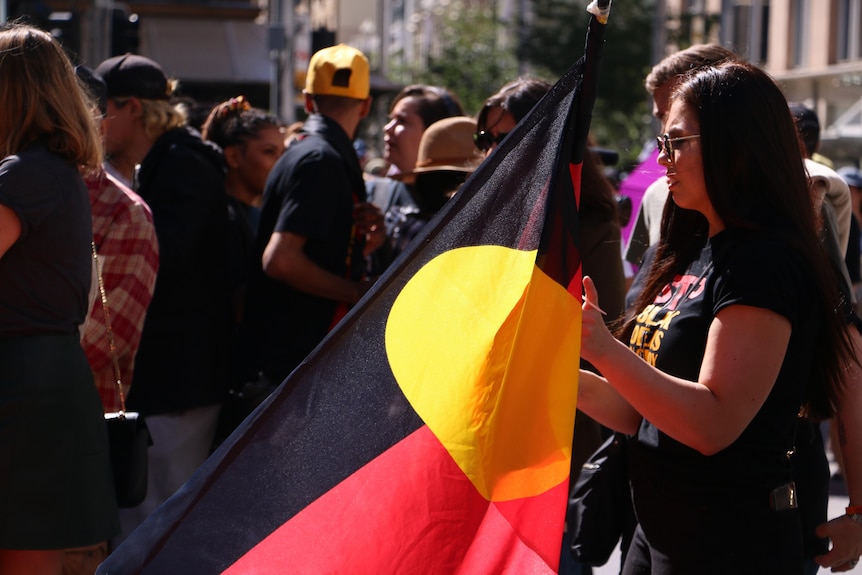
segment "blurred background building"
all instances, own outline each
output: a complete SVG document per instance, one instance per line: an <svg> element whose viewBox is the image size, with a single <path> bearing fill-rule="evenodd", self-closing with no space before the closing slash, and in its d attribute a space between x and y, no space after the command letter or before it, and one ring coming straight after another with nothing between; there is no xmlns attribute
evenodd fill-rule
<svg viewBox="0 0 862 575"><path fill-rule="evenodd" d="M823 126L821 152L839 164L853 163L857 165L862 155L862 0L670 0L665 3L665 26L656 28L656 36L661 36L667 53L677 48L700 42L719 42L768 70L781 84L789 100L803 102L817 112Z"/></svg>
<svg viewBox="0 0 862 575"><path fill-rule="evenodd" d="M94 66L107 56L136 51L159 62L170 75L180 80L182 93L205 104L243 93L257 106L273 109L288 122L302 115L299 99L308 60L315 49L341 41L356 46L370 56L373 73L372 90L380 101L376 114L385 116L387 96L410 82L445 83L456 90L469 113L475 113L482 99L517 74L531 73L552 80L582 52L588 0L130 0L0 0L1 19L23 17L55 34L77 60ZM651 64L670 52L701 42L719 42L764 67L781 82L789 99L804 102L817 111L824 126L822 152L839 164L858 163L862 155L862 0L615 0L594 126L604 145L622 150L623 156L635 156L654 131L642 79ZM378 135L382 117L368 122L371 139Z"/></svg>

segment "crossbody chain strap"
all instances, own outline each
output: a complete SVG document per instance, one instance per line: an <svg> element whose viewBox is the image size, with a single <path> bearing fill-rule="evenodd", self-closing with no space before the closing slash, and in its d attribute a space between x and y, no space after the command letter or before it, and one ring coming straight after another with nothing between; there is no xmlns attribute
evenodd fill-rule
<svg viewBox="0 0 862 575"><path fill-rule="evenodd" d="M121 407L118 416L119 419L125 419L125 396L121 379L121 375L111 323L108 301L99 257L97 253L95 242L91 242L94 263L96 268L101 303L105 319L106 328L115 378L118 389Z"/></svg>

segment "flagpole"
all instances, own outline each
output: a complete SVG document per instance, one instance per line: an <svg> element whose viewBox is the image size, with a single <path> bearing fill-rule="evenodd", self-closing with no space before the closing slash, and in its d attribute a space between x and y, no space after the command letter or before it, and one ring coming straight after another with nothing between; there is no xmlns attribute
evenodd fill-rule
<svg viewBox="0 0 862 575"><path fill-rule="evenodd" d="M575 132L573 141L572 160L573 165L582 163L585 155L592 114L597 95L598 73L600 65L602 48L604 43L604 36L610 10L611 0L593 0L587 8L591 15L585 42L582 89L573 119Z"/></svg>

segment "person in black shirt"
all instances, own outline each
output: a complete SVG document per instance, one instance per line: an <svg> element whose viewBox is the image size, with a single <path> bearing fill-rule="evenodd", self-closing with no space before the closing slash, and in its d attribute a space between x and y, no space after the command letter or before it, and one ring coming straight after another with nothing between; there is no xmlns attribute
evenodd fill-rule
<svg viewBox="0 0 862 575"><path fill-rule="evenodd" d="M88 303L92 301L92 226L88 191L81 173L97 173L103 156L98 132L89 103L61 46L50 34L29 26L12 24L0 28L0 208L0 494L0 573L7 575L58 575L63 572L66 549L98 545L95 556L107 552L103 543L120 531L102 406L87 359L80 344L80 329L88 314Z"/></svg>
<svg viewBox="0 0 862 575"><path fill-rule="evenodd" d="M310 61L305 93L305 105L309 114L302 131L275 165L266 183L255 254L262 265L251 273L241 329L244 372L249 378L261 377L278 384L306 357L370 286L370 281L364 277L366 258L384 242L385 229L380 211L366 201L364 182L352 141L359 123L368 113L371 105L368 61L361 52L345 44L319 50Z"/></svg>
<svg viewBox="0 0 862 575"><path fill-rule="evenodd" d="M241 318L246 286L250 271L253 267L254 243L260 217L260 209L266 180L273 167L284 151L285 130L283 124L274 116L258 108L254 108L244 96L238 96L213 107L202 128L202 138L219 146L223 153L226 170L225 189L228 197L229 251L228 263L231 287L233 291L234 317L237 322Z"/></svg>
<svg viewBox="0 0 862 575"><path fill-rule="evenodd" d="M668 225L643 280L643 287L621 332L628 346L614 339L602 321L592 280L585 278L582 355L600 370L604 379L582 370L578 407L610 427L637 436L631 445L632 491L639 524L624 565L624 574L729 573L745 569L757 572L802 573L803 560L801 522L796 503L791 460L797 414L802 411L813 417L829 417L838 405L844 368L851 362L852 346L848 329L836 313L838 289L819 242L806 176L793 122L781 91L764 72L746 63L730 62L699 70L684 78L674 95L658 142L672 199L666 208Z"/></svg>
<svg viewBox="0 0 862 575"><path fill-rule="evenodd" d="M231 324L230 290L226 268L228 255L227 206L221 150L213 144L202 141L199 133L188 125L184 111L169 101L176 83L169 81L158 63L139 55L128 54L107 59L95 69L106 85L107 105L105 143L109 166L123 180L130 183L151 208L161 256L153 297L147 312L127 406L145 416L154 442L149 451L149 475L147 499L137 508L120 510L124 537L178 489L207 458L212 443L221 404L227 394Z"/></svg>

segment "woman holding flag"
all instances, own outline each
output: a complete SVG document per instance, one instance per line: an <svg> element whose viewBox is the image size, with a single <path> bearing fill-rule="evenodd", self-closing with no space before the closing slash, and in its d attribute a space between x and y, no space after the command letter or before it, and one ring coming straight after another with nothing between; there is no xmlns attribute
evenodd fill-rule
<svg viewBox="0 0 862 575"><path fill-rule="evenodd" d="M660 574L748 572L801 573L803 564L800 521L790 459L794 447L796 415L801 411L813 418L830 417L840 397L841 371L852 361L849 337L838 314L837 289L821 248L795 129L784 96L771 78L753 65L736 62L703 69L683 81L673 97L659 145L673 202L666 213L667 237L645 266L640 294L620 332L622 344L604 327L593 282L585 277L582 356L598 368L604 378L581 371L578 407L609 427L637 436L631 447L631 478L634 503L640 523L626 559L623 574Z"/></svg>

